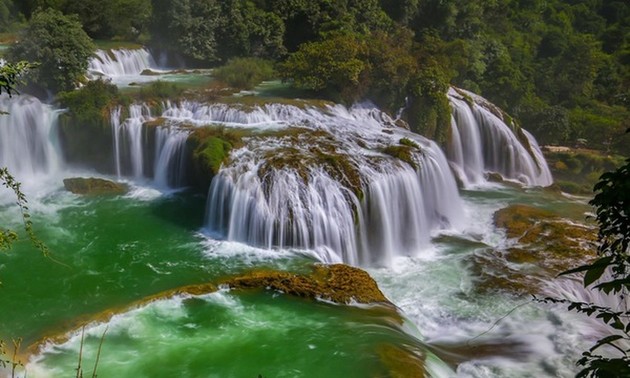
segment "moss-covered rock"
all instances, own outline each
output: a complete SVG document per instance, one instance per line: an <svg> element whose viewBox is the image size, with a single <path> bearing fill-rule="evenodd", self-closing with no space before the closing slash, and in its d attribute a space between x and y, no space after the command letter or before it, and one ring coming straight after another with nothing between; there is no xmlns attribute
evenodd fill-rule
<svg viewBox="0 0 630 378"><path fill-rule="evenodd" d="M482 292L497 290L502 290L517 294L537 294L543 291L545 283L561 272L583 263L595 257L596 227L589 225L576 223L562 218L550 211L525 205L515 204L494 213L494 221L496 226L505 230L506 235L511 241L512 246L501 250L485 249L478 252L472 259L471 270L477 278L475 289Z"/></svg>
<svg viewBox="0 0 630 378"><path fill-rule="evenodd" d="M192 152L192 167L194 182L200 189L207 190L213 177L217 174L223 163L226 162L232 149L243 147L243 137L250 133L246 130L231 130L219 125L197 128L192 132L187 141L188 147Z"/></svg>
<svg viewBox="0 0 630 378"><path fill-rule="evenodd" d="M284 146L271 151L264 157L264 161L259 168L258 173L264 187L270 187L272 175L270 173L274 170L290 169L295 171L305 183L309 183L311 170L315 168L322 169L341 184L355 194L359 199L363 198L363 183L359 169L350 155L338 148L338 142L332 134L322 130L315 130L295 127L269 133L259 136L263 138L273 137L284 142Z"/></svg>
<svg viewBox="0 0 630 378"><path fill-rule="evenodd" d="M268 270L255 270L241 276L226 279L220 283L236 289L269 289L304 298L329 300L336 303L345 304L353 302L364 303L382 303L391 304L379 289L375 281L363 270L343 264L333 265L315 265L311 274L298 274Z"/></svg>
<svg viewBox="0 0 630 378"><path fill-rule="evenodd" d="M75 194L88 195L124 194L128 192L128 187L127 185L99 178L69 178L63 180L65 189Z"/></svg>

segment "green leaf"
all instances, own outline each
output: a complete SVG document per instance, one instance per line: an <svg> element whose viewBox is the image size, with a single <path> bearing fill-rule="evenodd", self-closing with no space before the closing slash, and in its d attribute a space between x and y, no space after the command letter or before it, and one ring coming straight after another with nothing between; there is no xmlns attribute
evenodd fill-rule
<svg viewBox="0 0 630 378"><path fill-rule="evenodd" d="M604 345L608 344L612 345L612 341L613 342L617 340L625 338L624 337L620 335L611 335L599 340L594 346L589 349L591 352L595 350Z"/></svg>
<svg viewBox="0 0 630 378"><path fill-rule="evenodd" d="M588 286L600 278L612 261L613 257L609 256L600 259L595 262L591 264L589 269L587 269L584 278L584 287Z"/></svg>

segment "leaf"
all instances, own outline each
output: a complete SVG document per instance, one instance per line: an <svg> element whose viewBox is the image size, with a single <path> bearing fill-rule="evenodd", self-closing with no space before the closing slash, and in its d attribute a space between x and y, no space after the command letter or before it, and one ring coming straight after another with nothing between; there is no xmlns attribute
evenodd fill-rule
<svg viewBox="0 0 630 378"><path fill-rule="evenodd" d="M620 335L611 335L599 340L594 346L589 349L590 353L591 352L606 344L612 345L612 341L613 342L617 340L625 338L624 337Z"/></svg>
<svg viewBox="0 0 630 378"><path fill-rule="evenodd" d="M621 279L605 282L594 286L594 290L595 289L603 291L607 294L611 292L618 292L630 286L630 277L628 278Z"/></svg>

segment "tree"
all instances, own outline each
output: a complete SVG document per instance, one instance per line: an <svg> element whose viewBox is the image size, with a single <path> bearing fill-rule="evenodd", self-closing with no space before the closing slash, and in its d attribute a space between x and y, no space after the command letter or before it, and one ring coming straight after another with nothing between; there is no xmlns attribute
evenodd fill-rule
<svg viewBox="0 0 630 378"><path fill-rule="evenodd" d="M339 34L321 41L302 44L297 52L291 54L280 70L283 79L291 81L295 87L322 93L334 99L349 102L353 102L362 96L360 85L360 75L367 67L366 62L360 57L366 53L366 46L357 35L350 34Z"/></svg>
<svg viewBox="0 0 630 378"><path fill-rule="evenodd" d="M626 347L630 339L630 311L625 300L630 288L630 157L617 171L604 173L594 188L596 195L590 203L596 207L596 219L599 226L598 238L599 242L598 253L599 258L592 263L565 272L561 274L584 273L583 280L584 287L595 285L592 289L616 296L619 300L619 306L614 308L579 302L570 302L569 309L593 316L610 326L610 335L601 339L584 354L577 364L584 368L578 373L577 377L630 377L630 348ZM604 346L608 346L617 353L616 357L603 356L594 352ZM618 342L625 341L625 347Z"/></svg>
<svg viewBox="0 0 630 378"><path fill-rule="evenodd" d="M219 25L220 5L216 0L153 0L153 6L154 12L152 26L152 43L157 46L169 51L179 51L189 57L199 61L213 62L218 60L216 31Z"/></svg>
<svg viewBox="0 0 630 378"><path fill-rule="evenodd" d="M55 93L74 89L78 83L82 81L88 66L88 60L93 54L95 47L91 40L83 30L81 25L77 18L72 16L66 16L57 10L49 9L36 11L21 35L18 42L9 47L8 56L10 60L25 60L39 62L37 69L31 70L26 80L33 89L46 92L51 91Z"/></svg>
<svg viewBox="0 0 630 378"><path fill-rule="evenodd" d="M96 38L108 39L114 37L122 38L133 40L139 37L142 32L147 32L152 12L152 5L150 0L111 0L106 2L101 0L84 0L80 1L70 1L61 9L67 14L75 14L79 17L84 29L91 37Z"/></svg>

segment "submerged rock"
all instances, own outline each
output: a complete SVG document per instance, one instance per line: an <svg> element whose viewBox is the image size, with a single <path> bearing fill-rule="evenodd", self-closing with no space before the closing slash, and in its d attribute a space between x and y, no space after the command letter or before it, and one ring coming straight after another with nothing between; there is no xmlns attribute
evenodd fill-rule
<svg viewBox="0 0 630 378"><path fill-rule="evenodd" d="M596 227L578 223L562 218L550 211L522 204L514 204L494 213L494 221L496 226L505 230L510 246L501 250L485 249L476 254L472 261L471 270L477 278L475 289L482 292L502 290L517 294L538 294L544 291L544 287L549 280L555 278L559 273L584 263L595 256Z"/></svg>
<svg viewBox="0 0 630 378"><path fill-rule="evenodd" d="M124 194L128 192L128 186L125 184L118 183L108 180L97 178L69 178L63 180L65 189L75 194L88 195L120 194Z"/></svg>
<svg viewBox="0 0 630 378"><path fill-rule="evenodd" d="M389 370L389 377L394 378L423 378L426 376L424 367L425 363L425 356L418 351L415 353L406 346L400 346L392 344L383 344L377 351L382 362Z"/></svg>

